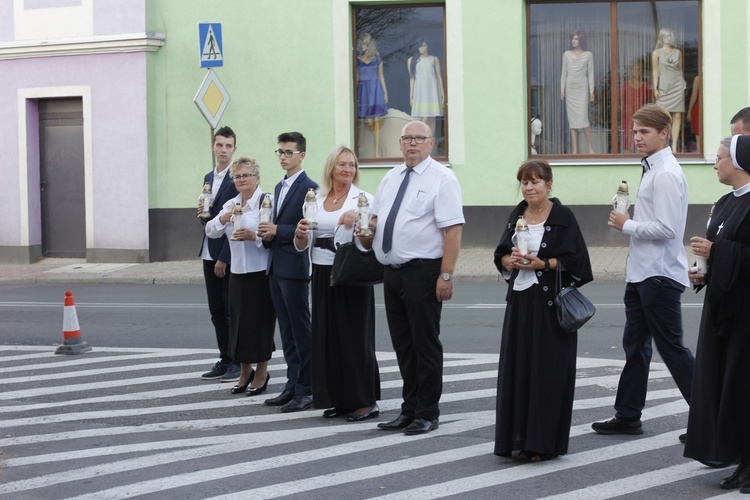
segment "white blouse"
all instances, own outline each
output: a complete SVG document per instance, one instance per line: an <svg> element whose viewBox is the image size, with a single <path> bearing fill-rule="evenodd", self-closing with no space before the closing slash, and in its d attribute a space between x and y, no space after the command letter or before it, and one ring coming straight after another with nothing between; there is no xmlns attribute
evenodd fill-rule
<svg viewBox="0 0 750 500"><path fill-rule="evenodd" d="M222 225L220 218L223 214L230 213L234 210L235 204L242 201L242 193L226 202L217 216L206 224L205 233L210 238L219 238L226 233L229 242L231 254L231 265L230 269L232 274L243 274L262 271L266 271L268 263L268 250L263 247L261 237L254 240L237 241L231 239L233 228L232 221ZM256 232L259 224L259 206L264 193L258 188L242 209L242 216L245 228Z"/></svg>
<svg viewBox="0 0 750 500"><path fill-rule="evenodd" d="M529 242L529 255L536 255L540 247L545 230L545 220L541 223L537 224L529 224L530 241ZM528 289L533 285L539 283L537 278L536 271L532 270L520 270L514 282L513 289L515 291L522 291Z"/></svg>

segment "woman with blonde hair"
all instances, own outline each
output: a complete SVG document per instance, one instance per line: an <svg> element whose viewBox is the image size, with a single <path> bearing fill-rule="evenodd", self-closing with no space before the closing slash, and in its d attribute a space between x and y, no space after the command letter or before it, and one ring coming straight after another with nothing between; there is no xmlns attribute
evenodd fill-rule
<svg viewBox="0 0 750 500"><path fill-rule="evenodd" d="M259 187L260 179L260 167L255 159L242 155L231 164L229 173L239 193L236 197L226 202L217 216L205 225L206 235L211 238L219 238L224 235L228 235L231 254L231 272L229 282L229 310L230 328L229 347L234 361L240 363L241 373L238 382L231 390L232 394L260 395L266 390L270 376L267 371L268 363L274 350L274 334L276 318L267 275L268 253L257 233L260 216L260 206L265 195ZM233 214L236 204L241 208L242 229L236 229L232 221ZM252 369L252 364L256 364L256 370Z"/></svg>
<svg viewBox="0 0 750 500"><path fill-rule="evenodd" d="M362 191L358 188L359 170L357 158L351 149L340 145L328 155L317 196L318 215L316 228L311 230L307 219L300 220L295 234L295 246L298 251L311 251L312 275L311 293L312 301L312 389L315 408L327 408L322 415L327 418L345 416L350 423L362 421L379 416L377 401L380 397L379 371L375 354L375 315L373 286L330 286L330 276L337 244L352 243L357 202ZM364 193L371 204L372 195ZM355 244L359 246L359 240L355 238Z"/></svg>

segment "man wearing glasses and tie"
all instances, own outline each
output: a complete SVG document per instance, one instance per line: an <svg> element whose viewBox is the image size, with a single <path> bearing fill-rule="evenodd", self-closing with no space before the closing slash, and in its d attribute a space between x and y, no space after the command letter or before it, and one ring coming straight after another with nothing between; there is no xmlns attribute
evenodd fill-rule
<svg viewBox="0 0 750 500"><path fill-rule="evenodd" d="M379 262L385 265L384 282L384 299L389 330L403 381L401 413L395 420L377 425L382 430L402 431L409 435L426 433L438 428L439 404L442 388L443 352L439 337L442 302L451 299L453 294L453 277L460 247L464 219L460 186L453 171L432 159L430 155L435 143L429 127L419 120L406 124L399 140L405 162L386 173L376 193L372 207L374 236L361 239L364 246L373 248Z"/></svg>
<svg viewBox="0 0 750 500"><path fill-rule="evenodd" d="M268 272L272 298L277 316L284 355L287 366L287 384L279 396L264 401L268 406L281 406L281 412L293 412L309 409L312 405L311 370L311 316L309 302L310 265L308 252L297 252L293 244L297 225L303 217L302 209L306 193L310 188L317 189L317 184L309 178L302 168L302 162L306 153L306 139L300 132L291 132L278 135L278 148L275 152L286 175L274 189L274 221L270 223L259 223L258 232L262 237L264 246L270 250Z"/></svg>

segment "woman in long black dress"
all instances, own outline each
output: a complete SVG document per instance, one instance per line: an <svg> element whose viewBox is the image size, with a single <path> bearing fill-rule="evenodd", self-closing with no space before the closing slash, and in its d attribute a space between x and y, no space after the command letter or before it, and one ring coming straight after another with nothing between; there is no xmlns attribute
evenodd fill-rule
<svg viewBox="0 0 750 500"><path fill-rule="evenodd" d="M731 186L734 190L717 201L705 237L690 238L693 254L708 258L708 273L690 273L689 278L697 289L706 288L697 346L685 451L684 455L712 466L716 462L734 463L738 458L740 463L735 472L720 482L721 489L739 489L743 493L750 493L750 316L746 313L750 301L750 137L737 135L721 141L715 166L719 182Z"/></svg>
<svg viewBox="0 0 750 500"><path fill-rule="evenodd" d="M494 263L509 284L502 336L498 377L495 454L510 458L515 450L519 459L537 461L567 453L575 385L577 342L577 333L564 333L558 324L554 305L556 270L561 268L562 284L580 287L593 279L588 252L581 232L572 211L555 198L548 198L553 182L552 169L545 160L532 160L520 166L517 176L524 199L512 212L494 255ZM532 239L529 245L528 264L521 263L522 255L512 242L516 222L521 214L527 220Z"/></svg>
<svg viewBox="0 0 750 500"><path fill-rule="evenodd" d="M359 175L358 160L351 149L342 146L333 150L327 158L317 199L317 229L310 230L308 220L304 218L298 223L294 246L300 251L311 251L312 275L312 389L315 408L327 408L322 414L327 418L345 416L349 422L362 421L379 416L377 401L380 397L379 371L375 354L375 329L374 291L372 286L330 286L330 276L334 255L335 243L351 243L354 227L356 206L361 191L357 186ZM372 196L365 193L371 204Z"/></svg>
<svg viewBox="0 0 750 500"><path fill-rule="evenodd" d="M259 222L260 207L264 194L259 187L260 177L259 164L252 158L241 156L231 164L230 173L239 194L225 204L219 214L204 227L208 237L218 238L225 234L229 237L231 256L229 287L230 350L234 361L240 363L241 372L238 384L231 389L231 394L261 395L267 388L270 377L267 370L268 363L274 350L274 332L276 319L267 275L268 251L257 236L257 229ZM231 220L236 203L241 205L242 229L235 228ZM257 371L251 367L255 363Z"/></svg>

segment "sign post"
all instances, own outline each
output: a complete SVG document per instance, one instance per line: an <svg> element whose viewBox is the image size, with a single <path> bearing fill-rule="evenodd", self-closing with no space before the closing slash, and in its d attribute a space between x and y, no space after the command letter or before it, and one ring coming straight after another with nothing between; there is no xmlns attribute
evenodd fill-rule
<svg viewBox="0 0 750 500"><path fill-rule="evenodd" d="M213 141L214 132L231 98L216 74L211 68L223 67L223 43L221 23L198 23L199 51L200 68L208 68L207 73L194 99L195 103L211 127L211 140ZM212 163L215 168L215 158L212 153Z"/></svg>

